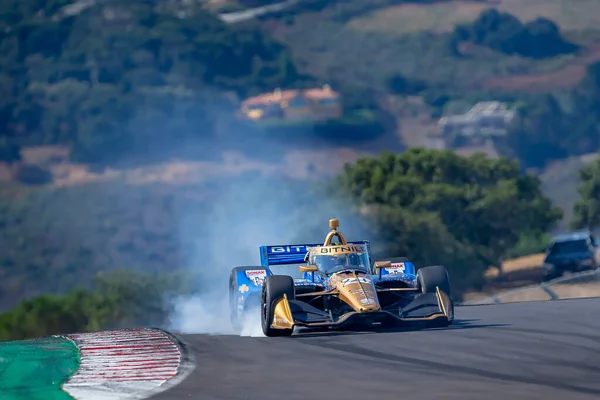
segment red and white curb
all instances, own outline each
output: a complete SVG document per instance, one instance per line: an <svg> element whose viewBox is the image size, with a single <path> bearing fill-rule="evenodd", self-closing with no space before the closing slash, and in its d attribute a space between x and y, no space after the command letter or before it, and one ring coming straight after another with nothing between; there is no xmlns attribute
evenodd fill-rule
<svg viewBox="0 0 600 400"><path fill-rule="evenodd" d="M173 338L161 329L139 329L99 332L100 333L77 334L65 336L76 344L80 352L80 368L63 386L63 390L78 400L88 400L143 399L165 390L181 381L191 372L190 368L181 368L183 359L181 349Z"/></svg>

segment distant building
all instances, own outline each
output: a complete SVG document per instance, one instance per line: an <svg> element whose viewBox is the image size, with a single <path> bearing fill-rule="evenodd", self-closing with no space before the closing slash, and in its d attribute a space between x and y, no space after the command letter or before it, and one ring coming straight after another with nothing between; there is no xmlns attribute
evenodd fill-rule
<svg viewBox="0 0 600 400"><path fill-rule="evenodd" d="M506 135L511 124L514 120L516 116L516 110L508 108L506 104L496 101L478 103L465 114L442 117L438 122L439 133L446 143L451 147L458 145L487 142Z"/></svg>
<svg viewBox="0 0 600 400"><path fill-rule="evenodd" d="M339 118L343 113L340 94L334 91L327 85L322 88L318 88L303 90L283 90L278 89L273 92L249 98L242 102L241 109L243 115L247 118L254 120L274 119L291 120L313 119L320 120Z"/></svg>

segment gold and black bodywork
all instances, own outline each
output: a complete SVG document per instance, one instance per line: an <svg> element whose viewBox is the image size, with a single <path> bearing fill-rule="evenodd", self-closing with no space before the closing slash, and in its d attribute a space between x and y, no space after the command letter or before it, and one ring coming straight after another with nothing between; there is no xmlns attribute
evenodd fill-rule
<svg viewBox="0 0 600 400"><path fill-rule="evenodd" d="M318 284L305 286L284 287L294 283L290 277L272 276L267 277L263 286L263 293L261 306L263 330L267 336L290 336L295 327L316 328L345 328L410 324L421 324L432 327L448 326L454 319L454 306L449 294L449 286L445 272L446 282L442 279L438 285L430 280L426 284L408 285L401 281L383 281L377 279L377 274L370 266L359 263L339 266L330 272L325 271L317 265L320 257L334 255L340 257L351 256L357 261L367 250L359 245L348 244L342 234L337 231L338 220L330 220L331 231L327 236L322 246L309 248L306 258L307 264L300 266L300 271L318 274L321 278ZM375 262L374 270L391 267L389 261ZM339 240L338 244L332 244L332 240L336 235ZM418 282L426 282L419 278L417 273Z"/></svg>

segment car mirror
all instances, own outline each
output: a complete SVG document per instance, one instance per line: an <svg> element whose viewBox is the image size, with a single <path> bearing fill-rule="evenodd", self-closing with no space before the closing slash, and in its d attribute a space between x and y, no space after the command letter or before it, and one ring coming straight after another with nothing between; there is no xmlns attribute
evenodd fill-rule
<svg viewBox="0 0 600 400"><path fill-rule="evenodd" d="M390 268L391 268L392 264L391 261L377 261L376 263L375 261L374 267L375 269Z"/></svg>
<svg viewBox="0 0 600 400"><path fill-rule="evenodd" d="M303 265L299 267L301 272L313 272L318 270L318 267L315 265Z"/></svg>

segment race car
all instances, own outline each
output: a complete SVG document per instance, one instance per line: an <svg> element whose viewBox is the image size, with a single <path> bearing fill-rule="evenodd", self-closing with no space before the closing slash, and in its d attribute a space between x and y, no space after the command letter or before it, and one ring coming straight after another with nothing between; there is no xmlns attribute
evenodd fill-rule
<svg viewBox="0 0 600 400"><path fill-rule="evenodd" d="M447 270L442 266L426 266L415 272L415 265L407 259L397 258L371 263L370 245L368 241L347 242L342 233L338 231L339 221L333 218L330 222L331 231L327 235L323 244L303 244L260 247L261 266L238 266L231 271L229 285L231 322L238 331L242 319L247 312L260 312L262 331L267 336L291 336L296 328L324 328L328 329L415 324L421 324L427 327L445 327L452 323L454 316L454 307ZM296 280L289 275L274 275L270 268L276 265L297 265L304 276ZM337 237L338 243L332 241Z"/></svg>

